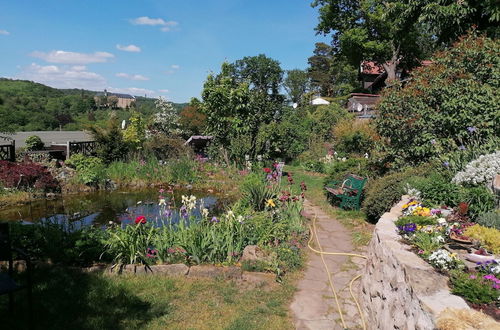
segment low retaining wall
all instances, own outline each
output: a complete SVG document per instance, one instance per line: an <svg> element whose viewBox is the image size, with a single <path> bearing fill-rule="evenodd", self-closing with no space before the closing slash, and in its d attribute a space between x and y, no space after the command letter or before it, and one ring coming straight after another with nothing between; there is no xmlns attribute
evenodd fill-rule
<svg viewBox="0 0 500 330"><path fill-rule="evenodd" d="M401 214L402 206L410 200L407 196L403 196L403 200L382 216L375 227L373 236L368 248L368 257L361 281L360 301L369 329L434 329L437 316L446 308L470 309L463 298L450 294L447 277L438 273L428 264L411 251L409 246L401 242L394 222Z"/></svg>

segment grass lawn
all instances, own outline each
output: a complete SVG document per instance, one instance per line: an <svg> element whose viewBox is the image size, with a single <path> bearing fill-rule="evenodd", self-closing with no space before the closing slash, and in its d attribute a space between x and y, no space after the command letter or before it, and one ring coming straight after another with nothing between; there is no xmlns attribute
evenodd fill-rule
<svg viewBox="0 0 500 330"><path fill-rule="evenodd" d="M225 280L170 278L161 275L147 276L111 276L95 274L88 274L54 267L34 270L35 287L34 292L36 329L224 329L294 329L288 314L288 305L294 293L293 281L294 275L290 276L284 284L258 286L252 289L244 289L234 282ZM6 296L0 296L0 329L27 329L27 309L25 292L21 291L15 294L15 311L11 316L8 312L8 301Z"/></svg>
<svg viewBox="0 0 500 330"><path fill-rule="evenodd" d="M352 230L352 238L353 244L357 247L367 245L371 238L373 227L373 225L367 222L364 212L360 211L354 211L344 210L332 206L327 200L325 195L324 184L325 174L313 172L308 172L297 166L286 166L284 171L291 172L295 182L299 184L302 180L307 186L306 198L319 207L326 213L340 221L343 225Z"/></svg>

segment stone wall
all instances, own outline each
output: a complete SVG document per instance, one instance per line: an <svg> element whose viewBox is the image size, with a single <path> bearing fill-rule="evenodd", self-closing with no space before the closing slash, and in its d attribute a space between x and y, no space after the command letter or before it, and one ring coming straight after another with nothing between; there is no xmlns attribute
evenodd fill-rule
<svg viewBox="0 0 500 330"><path fill-rule="evenodd" d="M409 246L401 242L394 222L401 214L402 205L408 202L409 198L404 195L402 201L381 217L375 228L373 236L368 248L368 257L361 281L360 301L369 329L434 329L436 319L440 312L446 308L469 309L465 301L461 298L450 293L446 277L438 273L428 264L411 251Z"/></svg>

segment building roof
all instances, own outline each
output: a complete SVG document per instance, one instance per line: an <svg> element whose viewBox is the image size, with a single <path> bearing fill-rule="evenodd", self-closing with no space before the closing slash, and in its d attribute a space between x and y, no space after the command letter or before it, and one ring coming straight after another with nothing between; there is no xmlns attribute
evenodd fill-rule
<svg viewBox="0 0 500 330"><path fill-rule="evenodd" d="M314 98L311 102L312 105L326 105L330 104L330 102L320 97L316 97L318 98Z"/></svg>
<svg viewBox="0 0 500 330"><path fill-rule="evenodd" d="M107 95L110 96L115 96L119 98L126 99L135 99L135 97L129 94L116 93L108 92L107 91ZM102 96L106 94L104 92L100 92L95 94L97 95L95 96Z"/></svg>
<svg viewBox="0 0 500 330"><path fill-rule="evenodd" d="M385 72L385 71L382 65L373 61L363 61L360 66L360 70L362 74L377 75L379 75Z"/></svg>

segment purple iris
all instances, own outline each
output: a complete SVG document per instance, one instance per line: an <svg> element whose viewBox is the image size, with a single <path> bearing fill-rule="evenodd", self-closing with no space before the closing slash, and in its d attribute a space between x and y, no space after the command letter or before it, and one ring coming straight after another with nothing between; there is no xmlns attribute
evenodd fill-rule
<svg viewBox="0 0 500 330"><path fill-rule="evenodd" d="M181 216L185 218L189 217L188 216L188 214L187 210L185 206L183 206L180 208Z"/></svg>
<svg viewBox="0 0 500 330"><path fill-rule="evenodd" d="M460 145L462 146L459 146L459 150L463 150L461 151L466 150L466 147L464 145Z"/></svg>
<svg viewBox="0 0 500 330"><path fill-rule="evenodd" d="M165 214L166 217L171 217L172 215L172 211L170 209L166 209L164 214Z"/></svg>
<svg viewBox="0 0 500 330"><path fill-rule="evenodd" d="M450 163L448 161L444 161L446 162L443 162L443 166L448 167L449 167Z"/></svg>
<svg viewBox="0 0 500 330"><path fill-rule="evenodd" d="M218 218L214 216L211 220L211 222L216 223L220 222L219 221L219 219Z"/></svg>
<svg viewBox="0 0 500 330"><path fill-rule="evenodd" d="M436 144L436 140L434 139L433 139L430 141L432 145L435 145Z"/></svg>
<svg viewBox="0 0 500 330"><path fill-rule="evenodd" d="M468 132L471 133L476 132L477 130L477 128L473 126L468 126L470 127L467 127Z"/></svg>

